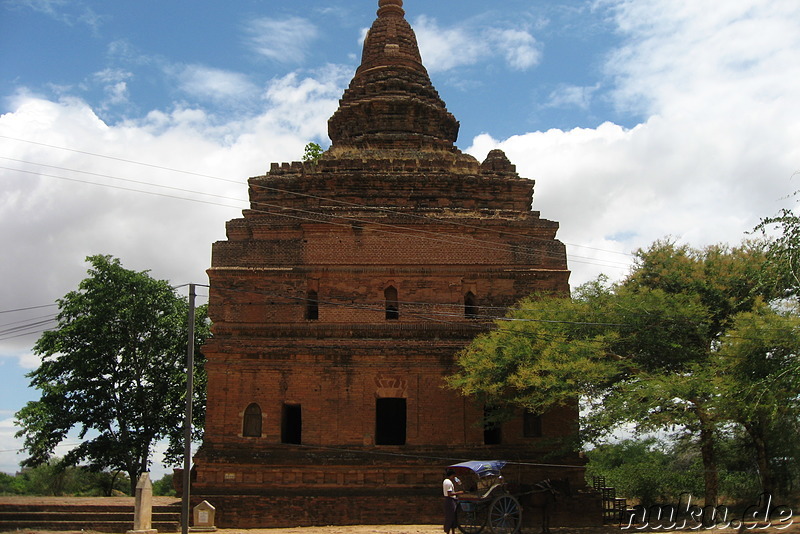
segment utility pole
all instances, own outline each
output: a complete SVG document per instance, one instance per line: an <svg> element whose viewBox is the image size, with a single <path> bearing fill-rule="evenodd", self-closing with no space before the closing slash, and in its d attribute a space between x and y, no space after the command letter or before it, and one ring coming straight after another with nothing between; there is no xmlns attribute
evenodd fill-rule
<svg viewBox="0 0 800 534"><path fill-rule="evenodd" d="M186 408L184 426L184 456L182 490L183 488L182 503L182 534L188 534L190 518L190 483L192 428L193 373L194 363L195 308L196 290L195 284L189 283L188 333L187 356Z"/></svg>

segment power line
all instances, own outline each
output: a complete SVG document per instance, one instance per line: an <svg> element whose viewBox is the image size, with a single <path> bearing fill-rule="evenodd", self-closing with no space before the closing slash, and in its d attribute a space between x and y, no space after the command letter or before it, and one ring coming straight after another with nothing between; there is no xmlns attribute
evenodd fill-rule
<svg viewBox="0 0 800 534"><path fill-rule="evenodd" d="M0 338L5 335L10 334L28 331L33 328L37 328L43 326L52 322L54 322L54 318L49 318L41 320L32 322L25 323L19 326L15 326L11 328L0 329Z"/></svg>
<svg viewBox="0 0 800 534"><path fill-rule="evenodd" d="M519 245L507 244L478 239L460 238L451 235L448 240L436 232L340 215L272 204L258 201L255 206L264 206L281 210L288 210L309 216L296 215L253 208L248 211L284 218L351 228L354 223L368 225L371 230L392 235L408 236L410 230L416 237L431 241L452 244L491 251L503 251L508 249L519 254L535 257L552 256L559 259L561 254L545 250L537 250ZM206 204L239 209L248 209L244 206L238 206L194 198L183 197L163 193L94 182L39 172L0 166L0 169L108 188ZM247 200L146 182L54 166L42 165L51 168L101 177L187 193L246 203ZM570 261L596 265L611 268L625 268L630 265L608 260L599 260L570 255ZM327 220L320 221L317 217L332 219L339 219L349 222L338 223ZM448 221L424 217L429 221L440 223ZM393 231L375 226L399 230ZM32 165L36 163L24 162Z"/></svg>
<svg viewBox="0 0 800 534"><path fill-rule="evenodd" d="M25 320L15 321L10 323L0 324L0 328L3 328L9 326L17 325L23 323L49 318L52 319L58 316L56 314L47 314L49 315L40 316L24 319Z"/></svg>
<svg viewBox="0 0 800 534"><path fill-rule="evenodd" d="M158 165L85 151L1 135L0 138L61 150L152 168L236 184L241 184L240 181ZM308 194L267 186L263 184L253 183L251 180L250 185L254 187L308 198L312 198L354 207L358 207L403 215L407 217L431 219L424 215L404 213L387 208L380 208L344 201L337 199ZM467 224L457 221L435 219L436 222L454 225L469 228L494 231L502 235L513 235L525 237L529 239L540 239L544 242L551 241L512 232L505 232ZM567 246L582 248L630 257L632 254L565 242ZM169 187L153 184L148 184L157 187ZM193 193L206 195L205 193L195 192ZM613 267L611 264L606 267Z"/></svg>
<svg viewBox="0 0 800 534"><path fill-rule="evenodd" d="M58 305L54 303L52 304L26 307L22 308L13 309L0 311L0 314L11 313L19 312L50 307L56 306Z"/></svg>
<svg viewBox="0 0 800 534"><path fill-rule="evenodd" d="M47 174L39 172L16 169L0 166L0 169L46 177L79 183L90 185L94 185L102 187L146 194L168 198L195 202L226 207L242 209L241 207L228 205L204 200L182 197L149 191L93 182L71 178ZM163 186L156 186L157 187L165 187Z"/></svg>

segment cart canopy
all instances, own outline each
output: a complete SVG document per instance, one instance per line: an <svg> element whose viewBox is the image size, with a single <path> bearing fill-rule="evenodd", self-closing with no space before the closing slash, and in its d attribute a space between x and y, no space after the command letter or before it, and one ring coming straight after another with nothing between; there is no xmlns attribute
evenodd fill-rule
<svg viewBox="0 0 800 534"><path fill-rule="evenodd" d="M503 460L492 460L490 461L469 461L449 466L449 469L468 469L472 471L481 478L492 475L496 476L501 474L502 469L508 463Z"/></svg>

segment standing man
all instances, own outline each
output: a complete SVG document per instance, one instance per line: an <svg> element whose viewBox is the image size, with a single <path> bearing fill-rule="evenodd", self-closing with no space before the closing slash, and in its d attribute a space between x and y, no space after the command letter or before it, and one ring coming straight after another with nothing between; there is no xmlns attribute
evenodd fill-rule
<svg viewBox="0 0 800 534"><path fill-rule="evenodd" d="M444 509L444 524L443 529L446 534L455 534L457 523L456 519L457 495L462 492L456 492L454 481L456 480L455 473L452 469L447 469L443 483Z"/></svg>

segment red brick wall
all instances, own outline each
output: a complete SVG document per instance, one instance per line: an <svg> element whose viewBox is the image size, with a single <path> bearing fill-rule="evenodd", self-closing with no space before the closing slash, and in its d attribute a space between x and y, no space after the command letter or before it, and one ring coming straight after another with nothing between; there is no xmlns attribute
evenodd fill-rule
<svg viewBox="0 0 800 534"><path fill-rule="evenodd" d="M436 522L441 514L438 490L443 466L465 459L503 458L517 461L581 465L574 453L552 457L553 440L573 432L578 412L570 407L542 415L542 438L523 437L521 416L503 425L501 446L484 446L483 407L444 388L444 378L455 371L455 355L517 300L536 292L569 293L565 248L554 236L558 225L529 210L532 182L520 179L503 158L496 158L483 174L440 173L434 176L418 172L388 173L372 169L349 173L323 167L286 167L250 181L254 209L228 224L228 240L214 244L210 277L210 307L214 336L202 350L208 359L208 402L205 441L195 460L195 493L209 500L224 499L219 525L237 527L369 522L409 522L408 509L416 511L412 522ZM375 445L377 398L406 399L405 445ZM302 447L281 444L281 417L284 404L302 406ZM243 437L243 414L252 402L262 411L262 435ZM399 319L386 319L384 291L390 285L398 291ZM312 290L318 294L318 319L306 320L307 295ZM464 295L473 292L480 319L465 317ZM534 482L553 475L543 468L534 468L526 476ZM334 196L362 206L343 206L326 200ZM582 479L582 469L569 468L575 481ZM310 508L302 493L316 496ZM394 206L388 214L382 206Z"/></svg>

